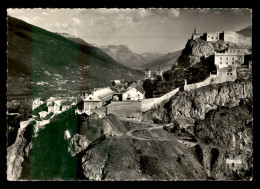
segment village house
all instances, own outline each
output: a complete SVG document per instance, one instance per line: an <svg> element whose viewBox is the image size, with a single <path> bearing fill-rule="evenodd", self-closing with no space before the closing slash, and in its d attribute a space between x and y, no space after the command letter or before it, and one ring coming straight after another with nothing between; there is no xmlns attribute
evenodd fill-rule
<svg viewBox="0 0 260 189"><path fill-rule="evenodd" d="M63 103L62 106L62 112L67 110L71 108L72 108L73 105L71 104L75 104L71 101L67 101Z"/></svg>
<svg viewBox="0 0 260 189"><path fill-rule="evenodd" d="M106 105L107 103L108 102L112 100L112 98L114 91L111 90L110 87L105 87L107 88L95 88L92 94L93 96L97 97L101 100L102 104L102 105Z"/></svg>
<svg viewBox="0 0 260 189"><path fill-rule="evenodd" d="M46 111L43 111L39 112L40 119L41 118L43 118L47 116L48 114L48 112Z"/></svg>
<svg viewBox="0 0 260 189"><path fill-rule="evenodd" d="M91 95L88 96L83 100L84 104L84 111L90 110L97 109L102 107L102 102L98 97L91 94Z"/></svg>
<svg viewBox="0 0 260 189"><path fill-rule="evenodd" d="M139 91L135 88L132 88L122 93L122 101L137 101L143 99L144 99L144 93L143 93Z"/></svg>
<svg viewBox="0 0 260 189"><path fill-rule="evenodd" d="M121 80L113 80L112 82L112 86L122 85L121 84Z"/></svg>
<svg viewBox="0 0 260 189"><path fill-rule="evenodd" d="M39 98L37 98L33 100L32 106L32 110L33 110L38 107L44 103L44 101L43 101Z"/></svg>
<svg viewBox="0 0 260 189"><path fill-rule="evenodd" d="M48 109L48 113L54 112L54 102L51 102L47 105Z"/></svg>
<svg viewBox="0 0 260 189"><path fill-rule="evenodd" d="M54 113L57 113L61 111L61 107L63 102L62 100L56 100L58 101L54 101Z"/></svg>

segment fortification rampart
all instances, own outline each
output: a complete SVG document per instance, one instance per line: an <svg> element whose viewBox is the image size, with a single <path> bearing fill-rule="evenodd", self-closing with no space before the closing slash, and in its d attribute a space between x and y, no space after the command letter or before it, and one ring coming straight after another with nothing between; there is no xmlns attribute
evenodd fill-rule
<svg viewBox="0 0 260 189"><path fill-rule="evenodd" d="M162 96L157 98L145 99L141 100L141 111L144 112L154 107L162 102L166 100L168 100L173 96L179 91L179 88L177 88L172 91Z"/></svg>

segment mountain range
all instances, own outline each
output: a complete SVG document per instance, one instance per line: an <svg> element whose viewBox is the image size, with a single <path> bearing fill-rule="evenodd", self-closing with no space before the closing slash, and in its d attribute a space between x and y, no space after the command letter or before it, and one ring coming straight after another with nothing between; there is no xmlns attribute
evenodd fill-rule
<svg viewBox="0 0 260 189"><path fill-rule="evenodd" d="M111 85L111 80L116 79L124 79L127 81L142 79L145 74L141 71L135 70L125 66L115 61L115 60L98 48L92 46L79 38L71 40L55 33L47 31L43 29L27 23L21 20L8 16L8 51L7 55L8 61L7 90L7 98L16 97L24 98L24 96L36 96L53 95L58 93L67 94L78 93L78 91L87 90L97 87L107 86ZM64 82L60 86L58 82Z"/></svg>
<svg viewBox="0 0 260 189"><path fill-rule="evenodd" d="M105 46L100 46L100 49L110 56L115 60L123 65L124 65L131 68L136 69L142 70L145 65L150 61L153 60L161 55L161 54L158 53L154 54L150 53L140 54L133 52L128 46L124 45L109 45Z"/></svg>

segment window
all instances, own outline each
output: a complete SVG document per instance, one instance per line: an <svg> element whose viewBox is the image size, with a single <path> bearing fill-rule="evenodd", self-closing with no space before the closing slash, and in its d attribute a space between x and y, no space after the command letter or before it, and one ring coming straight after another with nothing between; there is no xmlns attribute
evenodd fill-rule
<svg viewBox="0 0 260 189"><path fill-rule="evenodd" d="M222 62L219 63L222 64Z"/></svg>
<svg viewBox="0 0 260 189"><path fill-rule="evenodd" d="M214 37L211 38L214 39Z"/></svg>
<svg viewBox="0 0 260 189"><path fill-rule="evenodd" d="M231 63L234 65L234 62Z"/></svg>
<svg viewBox="0 0 260 189"><path fill-rule="evenodd" d="M226 74L229 75L229 73Z"/></svg>
<svg viewBox="0 0 260 189"><path fill-rule="evenodd" d="M228 62L225 63L228 64Z"/></svg>
<svg viewBox="0 0 260 189"><path fill-rule="evenodd" d="M232 73L229 74L232 75Z"/></svg>
<svg viewBox="0 0 260 189"><path fill-rule="evenodd" d="M228 60L228 57L226 57L226 60Z"/></svg>
<svg viewBox="0 0 260 189"><path fill-rule="evenodd" d="M234 60L234 57L231 59Z"/></svg>
<svg viewBox="0 0 260 189"><path fill-rule="evenodd" d="M222 60L222 57L220 57L220 60Z"/></svg>

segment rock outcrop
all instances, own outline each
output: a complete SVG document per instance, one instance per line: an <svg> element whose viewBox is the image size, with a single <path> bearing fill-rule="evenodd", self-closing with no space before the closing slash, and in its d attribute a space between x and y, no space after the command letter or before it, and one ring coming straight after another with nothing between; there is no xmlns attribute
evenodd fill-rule
<svg viewBox="0 0 260 189"><path fill-rule="evenodd" d="M205 118L206 113L218 107L233 107L239 105L241 99L252 98L253 94L251 80L246 82L230 82L207 86L199 88L198 89L189 91L190 92L182 91L178 92L171 100L164 104L161 104L145 113L143 116L152 120L155 118L162 120L166 122L170 122L179 117L184 117L193 119L197 119L201 120Z"/></svg>
<svg viewBox="0 0 260 189"><path fill-rule="evenodd" d="M31 138L31 130L34 123L31 123L24 128L19 128L18 131L15 143L11 145L11 146L7 148L7 179L10 180L18 180L29 179L30 175L30 160L29 155L30 157L30 151L32 147Z"/></svg>
<svg viewBox="0 0 260 189"><path fill-rule="evenodd" d="M195 137L203 143L203 144L196 146L195 150L197 157L201 157L201 162L208 177L217 180L248 180L252 179L252 169L253 165L252 160L252 135L253 137L252 128L252 113L250 110L250 106L244 105L226 109L228 108L223 108L209 112L204 120L200 120L195 123L194 132Z"/></svg>
<svg viewBox="0 0 260 189"><path fill-rule="evenodd" d="M90 141L85 137L87 136L76 134L70 139L69 143L68 152L73 156L74 156L80 152L86 149L90 143L92 141Z"/></svg>
<svg viewBox="0 0 260 189"><path fill-rule="evenodd" d="M202 39L197 39L193 40L189 39L187 43L184 50L183 49L181 56L178 58L177 63L178 61L178 66L186 67L193 66L196 64L201 62L201 57L208 57L214 55L214 52L219 51L223 51L229 48L230 47L236 47L238 46L234 43L230 42L226 42L221 40L214 42L212 42L206 41Z"/></svg>

